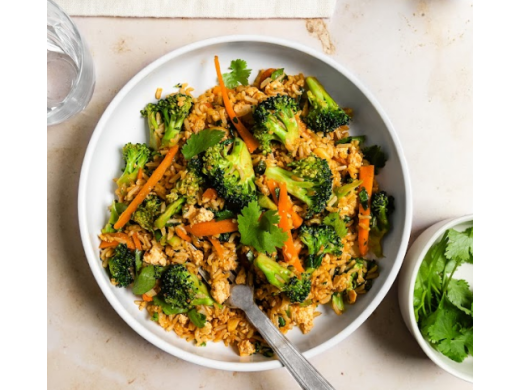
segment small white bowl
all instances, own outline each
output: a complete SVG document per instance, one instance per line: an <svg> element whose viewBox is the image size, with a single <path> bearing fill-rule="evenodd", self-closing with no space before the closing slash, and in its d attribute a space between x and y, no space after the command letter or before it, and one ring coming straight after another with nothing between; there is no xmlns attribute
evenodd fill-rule
<svg viewBox="0 0 520 390"><path fill-rule="evenodd" d="M424 231L415 241L408 251L403 264L399 277L398 290L400 310L403 318L408 328L426 354L433 362L446 371L457 377L469 382L473 383L473 357L469 356L463 362L459 363L455 362L433 348L428 341L424 339L415 320L413 303L414 289L416 278L421 264L430 247L438 241L439 241L446 230L452 228L462 231L472 225L473 221L473 215L468 215L462 217L444 220L433 225ZM462 264L453 276L459 279L465 279L473 289L473 274L472 265L466 264Z"/></svg>

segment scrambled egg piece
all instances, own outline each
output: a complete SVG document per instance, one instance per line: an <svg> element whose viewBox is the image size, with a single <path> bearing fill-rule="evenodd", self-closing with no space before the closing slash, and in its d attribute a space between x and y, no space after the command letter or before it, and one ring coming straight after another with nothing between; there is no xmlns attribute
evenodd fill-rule
<svg viewBox="0 0 520 390"><path fill-rule="evenodd" d="M193 225L198 223L211 221L214 217L214 213L204 208L199 208L198 213L194 216L195 217L190 219L190 226L194 226Z"/></svg>
<svg viewBox="0 0 520 390"><path fill-rule="evenodd" d="M220 279L213 283L211 287L211 295L217 302L221 304L225 301L227 300L230 295L230 285L227 279Z"/></svg>
<svg viewBox="0 0 520 390"><path fill-rule="evenodd" d="M143 258L144 262L154 265L166 266L167 262L167 260L166 256L162 251L161 249L156 246L154 246L147 252L146 252Z"/></svg>
<svg viewBox="0 0 520 390"><path fill-rule="evenodd" d="M293 321L300 327L301 331L305 334L309 332L313 327L314 313L315 307L314 305L310 305L305 307L301 307L295 306L291 307L291 316Z"/></svg>
<svg viewBox="0 0 520 390"><path fill-rule="evenodd" d="M242 340L238 345L239 355L242 356L249 356L253 354L255 352L255 348L253 344L248 340Z"/></svg>
<svg viewBox="0 0 520 390"><path fill-rule="evenodd" d="M187 244L187 250L191 259L191 260L194 264L198 266L202 264L203 258L203 252L200 250L196 249L193 245L189 244L188 246Z"/></svg>

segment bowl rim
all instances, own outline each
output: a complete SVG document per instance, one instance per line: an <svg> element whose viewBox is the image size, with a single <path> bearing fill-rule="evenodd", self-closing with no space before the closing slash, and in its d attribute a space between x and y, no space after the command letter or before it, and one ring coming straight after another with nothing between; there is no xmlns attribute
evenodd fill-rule
<svg viewBox="0 0 520 390"><path fill-rule="evenodd" d="M431 247L442 235L446 230L457 226L466 223L473 221L473 214L469 214L459 217L451 218L438 222L427 229L416 239L416 243L422 234L433 234L423 246L421 250L417 253L415 263L412 270L406 298L407 304L409 309L407 313L409 322L411 323L411 332L421 348L432 361L438 366L449 373L468 382L473 383L473 377L465 374L453 368L444 362L443 356L433 349L427 341L422 335L415 319L413 303L414 293L414 287L418 272L426 254ZM434 233L427 231L434 226L436 229Z"/></svg>
<svg viewBox="0 0 520 390"><path fill-rule="evenodd" d="M412 193L409 172L403 149L392 123L380 104L373 95L353 73L323 53L299 43L274 37L258 35L225 35L191 43L176 49L160 57L145 67L129 80L112 100L103 113L90 139L81 168L78 195L78 218L82 243L91 270L104 295L114 309L135 332L157 347L170 354L186 361L211 368L233 371L263 371L282 367L281 361L277 360L258 362L229 362L198 356L168 343L139 324L121 304L105 282L106 276L99 267L98 255L92 250L87 225L86 198L87 179L93 155L102 131L113 112L133 87L147 75L167 62L186 53L209 46L225 43L244 42L256 42L286 47L314 57L333 68L341 74L359 89L380 116L397 151L397 157L400 162L404 184L405 200L404 211L404 223L401 241L397 251L396 260L381 288L366 308L348 327L321 344L302 353L307 358L313 357L337 344L355 331L373 312L385 297L396 278L403 262L410 236L412 221Z"/></svg>

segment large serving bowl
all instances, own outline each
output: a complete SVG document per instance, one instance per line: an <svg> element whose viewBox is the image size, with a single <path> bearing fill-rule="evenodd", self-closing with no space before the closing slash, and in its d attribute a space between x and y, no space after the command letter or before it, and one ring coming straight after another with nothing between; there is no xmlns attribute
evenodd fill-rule
<svg viewBox="0 0 520 390"><path fill-rule="evenodd" d="M173 92L173 86L180 82L187 82L195 88L194 97L217 83L213 60L216 54L224 68L234 59L245 59L255 76L259 69L284 67L287 74L315 75L341 106L353 108L355 113L351 134L366 134L368 143L381 145L390 158L377 178L381 187L395 197L396 210L392 217L393 228L385 241L385 258L380 261L380 275L369 292L359 298L355 305L349 306L345 315L337 316L328 305L318 308L323 314L316 319L314 329L305 336L296 328L287 336L307 358L317 355L344 339L360 326L381 302L397 276L406 250L410 232L412 209L410 180L403 152L396 134L388 118L371 94L354 75L325 55L299 44L269 37L251 36L226 36L195 43L176 50L160 58L138 73L115 97L102 116L92 136L82 166L78 201L81 236L86 255L95 278L109 302L123 319L141 336L166 352L188 361L213 368L238 371L258 371L282 367L276 358L269 359L259 355L240 359L235 349L225 347L223 343L211 343L206 347L197 347L149 320L147 311L139 311L134 302L135 298L129 289L122 289L112 286L99 258L98 235L109 215L107 209L114 198L114 178L119 176L122 163L121 148L127 142L147 142L147 131L145 120L140 117L140 110L152 100L157 87L165 88L163 94Z"/></svg>

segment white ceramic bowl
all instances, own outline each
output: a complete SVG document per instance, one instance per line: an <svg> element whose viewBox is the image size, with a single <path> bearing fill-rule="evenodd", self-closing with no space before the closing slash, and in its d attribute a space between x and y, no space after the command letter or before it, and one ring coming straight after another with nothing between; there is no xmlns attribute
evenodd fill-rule
<svg viewBox="0 0 520 390"><path fill-rule="evenodd" d="M407 252L399 278L398 283L398 290L400 309L404 320L408 328L428 357L437 365L448 372L460 378L469 382L473 382L473 357L469 356L461 363L455 362L433 348L423 337L415 320L413 303L414 287L417 275L421 264L430 247L441 239L446 230L452 228L462 231L471 226L473 222L473 215L465 216L441 221L433 225L424 231L415 241ZM454 275L455 278L467 280L472 289L473 287L473 272L472 265L468 264L462 264Z"/></svg>
<svg viewBox="0 0 520 390"><path fill-rule="evenodd" d="M282 67L290 74L299 73L316 76L340 105L352 107L356 111L352 134L367 134L369 144L380 144L389 156L388 163L377 178L381 186L396 198L397 211L392 215L393 229L385 243L386 258L380 262L381 272L370 292L362 297L341 316L336 316L328 306L319 308L324 315L317 317L313 331L304 336L297 328L288 334L289 339L309 358L338 343L359 327L376 308L388 291L397 276L406 250L410 232L412 212L411 186L404 155L396 134L388 118L371 94L354 75L323 54L299 44L270 37L252 36L226 36L195 43L176 50L160 58L138 73L115 97L101 118L92 136L82 166L78 200L80 229L83 245L92 271L105 296L117 312L138 334L165 351L185 360L212 368L239 371L258 371L281 367L281 363L275 358L270 359L256 355L241 359L235 350L226 347L221 343L211 343L206 347L196 347L180 338L174 333L165 331L148 318L146 311L139 311L133 302L135 298L129 289L113 288L99 258L98 235L109 215L107 209L114 197L114 184L112 179L121 173L121 147L128 142L146 142L146 124L139 112L148 102L153 101L156 87L162 87L165 93L173 92L173 86L180 82L187 82L195 88L194 94L198 95L216 84L213 56L217 54L224 69L235 58L245 59L255 75L261 68Z"/></svg>

